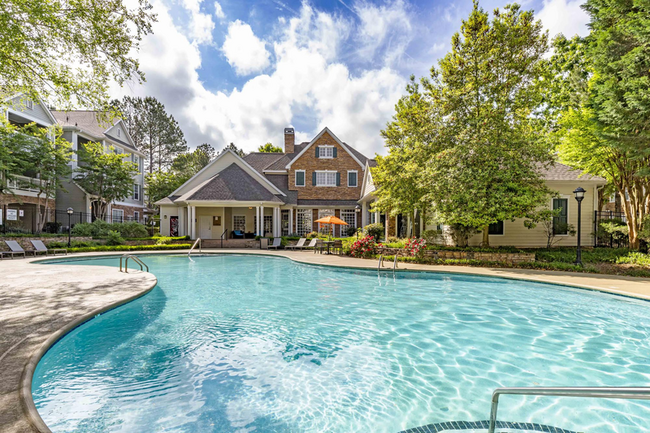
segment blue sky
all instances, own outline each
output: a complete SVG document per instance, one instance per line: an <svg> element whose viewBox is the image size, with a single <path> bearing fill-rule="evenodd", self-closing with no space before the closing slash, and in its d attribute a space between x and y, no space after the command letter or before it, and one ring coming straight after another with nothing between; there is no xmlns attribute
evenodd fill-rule
<svg viewBox="0 0 650 433"><path fill-rule="evenodd" d="M250 152L268 140L280 146L284 126L294 126L299 141L308 141L324 126L369 156L385 153L379 133L393 113L393 109L410 75L426 76L431 66L448 51L451 37L472 9L472 0L327 0L319 1L279 0L151 0L158 17L153 34L146 37L136 55L147 78L146 84L113 89L114 95L156 96L179 121L191 148L207 141L218 149L231 141ZM529 0L521 3L525 9L532 9L552 35L562 32L567 35L586 34L587 16L580 9L581 0ZM482 0L480 6L490 11L509 2L499 0Z"/></svg>

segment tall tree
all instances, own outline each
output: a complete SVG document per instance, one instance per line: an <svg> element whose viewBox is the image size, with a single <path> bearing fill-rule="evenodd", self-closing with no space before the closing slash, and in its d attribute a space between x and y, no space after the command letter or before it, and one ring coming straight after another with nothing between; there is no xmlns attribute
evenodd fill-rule
<svg viewBox="0 0 650 433"><path fill-rule="evenodd" d="M638 235L645 217L650 214L650 6L647 2L629 0L588 0L584 7L591 17L591 34L584 39L576 38L569 40L560 37L554 41L555 53L553 60L555 88L567 89L553 103L558 112L556 133L559 155L565 163L588 173L605 177L615 188L626 216L630 246L638 249L640 240Z"/></svg>
<svg viewBox="0 0 650 433"><path fill-rule="evenodd" d="M267 153L281 153L283 152L282 148L277 147L272 144L272 143L268 142L268 143L259 146L258 151L258 152Z"/></svg>
<svg viewBox="0 0 650 433"><path fill-rule="evenodd" d="M109 203L116 201L123 200L131 194L133 190L134 176L139 172L136 164L126 159L124 154L113 153L113 148L109 148L109 152L105 152L102 144L89 142L83 145L82 149L78 150L79 163L74 180L91 195L95 196L96 206L93 207L94 217L105 221Z"/></svg>
<svg viewBox="0 0 650 433"><path fill-rule="evenodd" d="M159 171L168 168L176 156L186 151L187 147L183 132L174 117L167 113L163 104L153 97L142 98L125 96L121 101L115 100L111 103L125 121L129 128L129 132L138 149L145 153L146 167L150 174L155 170Z"/></svg>
<svg viewBox="0 0 650 433"><path fill-rule="evenodd" d="M452 37L452 50L439 63L439 68L432 68L431 79L422 81L432 107L436 107L433 138L430 144L431 157L425 167L429 197L441 222L483 228L483 245L489 245L488 226L496 222L529 216L546 203L551 193L541 176L540 169L553 161L548 141L542 138L538 116L544 106L543 93L547 68L544 56L548 49L547 35L531 11L522 11L516 3L494 11L492 21L475 0L472 14L462 23L461 30Z"/></svg>
<svg viewBox="0 0 650 433"><path fill-rule="evenodd" d="M436 131L433 124L436 120L430 102L420 91L419 85L412 76L407 88L408 94L400 99L396 105L396 113L381 133L384 139L389 152L387 156L376 156L377 166L371 170L376 188L377 200L373 207L383 212L388 212L392 215L403 214L410 216L412 221L418 221L420 214L426 211L431 205L427 197L428 192L425 167L429 154L430 144L434 138L430 135ZM416 231L413 235L420 236ZM413 228L417 228L414 223Z"/></svg>
<svg viewBox="0 0 650 433"><path fill-rule="evenodd" d="M24 93L28 98L36 100L39 96L65 108L73 103L97 109L104 109L108 100L109 82L116 82L120 85L129 80L144 81L144 75L140 70L135 55L142 37L150 32L155 16L151 12L151 5L145 0L140 0L127 4L122 0L51 0L47 1L3 0L0 11L0 90L7 94Z"/></svg>

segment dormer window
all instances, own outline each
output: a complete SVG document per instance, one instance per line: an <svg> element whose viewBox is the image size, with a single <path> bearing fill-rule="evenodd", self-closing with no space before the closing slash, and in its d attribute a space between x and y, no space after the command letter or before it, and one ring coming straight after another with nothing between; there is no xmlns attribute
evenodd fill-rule
<svg viewBox="0 0 650 433"><path fill-rule="evenodd" d="M33 110L33 101L31 100L27 100L26 103L26 108L32 110Z"/></svg>

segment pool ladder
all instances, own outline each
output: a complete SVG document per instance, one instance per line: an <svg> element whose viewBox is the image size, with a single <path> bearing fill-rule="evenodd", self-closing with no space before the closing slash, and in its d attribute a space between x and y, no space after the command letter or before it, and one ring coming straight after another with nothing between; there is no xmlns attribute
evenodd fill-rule
<svg viewBox="0 0 650 433"><path fill-rule="evenodd" d="M377 270L379 271L381 267L383 267L384 260L383 258L383 254L380 254L378 264ZM398 256L397 252L394 257L393 271L398 268L397 264L398 262L397 260Z"/></svg>
<svg viewBox="0 0 650 433"><path fill-rule="evenodd" d="M500 395L527 395L544 396L567 397L590 398L632 399L645 400L650 400L650 387L511 387L509 388L498 388L493 392L491 410L488 433L494 433L496 427L498 403Z"/></svg>
<svg viewBox="0 0 650 433"><path fill-rule="evenodd" d="M124 272L128 274L128 263L129 259L133 259L140 267L140 271L144 271L145 268L147 273L148 271L149 273L149 269L147 265L138 257L134 255L129 254L125 254L120 257L120 272L122 272L122 268L123 262L124 260Z"/></svg>
<svg viewBox="0 0 650 433"><path fill-rule="evenodd" d="M193 245L188 253L188 256L189 258L192 252L195 248L198 243L199 247L199 251L201 254L202 250L202 240L201 238L197 238Z"/></svg>

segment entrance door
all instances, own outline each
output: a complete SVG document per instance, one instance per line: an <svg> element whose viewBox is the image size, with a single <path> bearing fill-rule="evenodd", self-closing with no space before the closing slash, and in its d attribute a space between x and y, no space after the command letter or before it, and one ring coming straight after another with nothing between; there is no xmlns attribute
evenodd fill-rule
<svg viewBox="0 0 650 433"><path fill-rule="evenodd" d="M213 216L201 216L199 219L200 226L199 227L200 231L199 232L199 237L203 239L212 239L212 226Z"/></svg>
<svg viewBox="0 0 650 433"><path fill-rule="evenodd" d="M170 216L170 236L174 237L179 236L178 231L178 216Z"/></svg>

